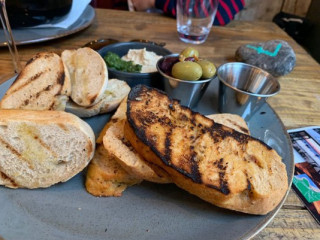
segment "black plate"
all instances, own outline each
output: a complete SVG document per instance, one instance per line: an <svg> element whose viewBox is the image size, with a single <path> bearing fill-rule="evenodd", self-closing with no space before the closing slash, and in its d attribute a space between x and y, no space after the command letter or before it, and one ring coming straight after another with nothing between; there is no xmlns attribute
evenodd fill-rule
<svg viewBox="0 0 320 240"><path fill-rule="evenodd" d="M161 46L154 44L150 43L134 42L121 42L119 43L111 44L102 48L98 50L99 54L103 57L108 53L106 52L112 52L117 54L121 57L127 54L130 49L141 49L146 48L147 51L151 51L159 55L164 56L172 53L165 48ZM126 81L130 87L132 87L138 84L142 84L155 87L162 89L161 82L161 77L158 72L148 73L131 73L120 71L110 68L108 68L109 75L109 79L111 78L115 78Z"/></svg>
<svg viewBox="0 0 320 240"><path fill-rule="evenodd" d="M23 45L47 41L67 36L73 34L82 30L88 27L93 22L95 15L95 11L89 4L77 21L68 28L64 29L65 28L22 28L12 29L14 40L15 38L16 45ZM0 29L0 47L6 46L6 39L4 33L2 29Z"/></svg>

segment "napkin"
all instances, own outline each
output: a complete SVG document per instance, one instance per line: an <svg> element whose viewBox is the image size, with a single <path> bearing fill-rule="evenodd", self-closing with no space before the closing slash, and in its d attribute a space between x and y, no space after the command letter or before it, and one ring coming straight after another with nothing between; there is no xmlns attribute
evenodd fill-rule
<svg viewBox="0 0 320 240"><path fill-rule="evenodd" d="M66 29L70 27L71 25L77 21L84 11L90 2L92 0L73 0L72 2L72 6L69 13L66 15L49 23L38 25L30 27L31 28L62 28Z"/></svg>

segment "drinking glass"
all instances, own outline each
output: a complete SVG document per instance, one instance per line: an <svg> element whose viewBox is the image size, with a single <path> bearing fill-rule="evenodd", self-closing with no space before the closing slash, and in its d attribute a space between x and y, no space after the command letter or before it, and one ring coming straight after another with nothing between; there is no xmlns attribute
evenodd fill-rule
<svg viewBox="0 0 320 240"><path fill-rule="evenodd" d="M3 31L6 38L8 47L10 52L14 67L15 73L19 73L21 69L21 65L18 53L14 39L12 33L8 17L6 9L6 1L4 0L0 0L1 7L0 12L0 19L3 27Z"/></svg>
<svg viewBox="0 0 320 240"><path fill-rule="evenodd" d="M210 32L216 13L219 1L217 0L177 0L177 7L176 5L177 13L177 29L179 37L182 41L189 43L196 44L200 44L204 42L207 38Z"/></svg>

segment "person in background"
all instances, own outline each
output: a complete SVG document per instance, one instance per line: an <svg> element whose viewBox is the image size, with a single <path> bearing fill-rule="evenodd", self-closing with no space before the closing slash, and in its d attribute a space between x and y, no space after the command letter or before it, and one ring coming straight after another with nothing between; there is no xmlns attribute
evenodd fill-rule
<svg viewBox="0 0 320 240"><path fill-rule="evenodd" d="M236 14L243 9L245 4L244 0L219 0L219 3L218 8L214 22L214 25L224 25L230 22L234 18L235 14ZM155 8L160 9L166 14L175 17L176 15L176 0L131 0L136 11L143 11L149 8Z"/></svg>
<svg viewBox="0 0 320 240"><path fill-rule="evenodd" d="M130 1L124 0L115 0L111 1L105 0L92 0L91 5L94 7L111 8L115 9L128 10L128 3L132 2L132 5L136 11L145 11L149 9L157 9L161 10L165 14L176 18L176 0L128 0ZM244 8L245 2L244 0L219 0L218 8L215 19L213 24L222 26L228 23L233 20L235 15Z"/></svg>

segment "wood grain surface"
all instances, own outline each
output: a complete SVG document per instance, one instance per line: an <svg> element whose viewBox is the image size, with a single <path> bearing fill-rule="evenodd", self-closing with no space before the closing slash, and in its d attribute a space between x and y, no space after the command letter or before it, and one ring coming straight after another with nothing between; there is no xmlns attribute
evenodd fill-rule
<svg viewBox="0 0 320 240"><path fill-rule="evenodd" d="M241 44L265 41L273 39L281 39L287 41L293 48L296 53L297 61L295 69L289 74L279 78L281 89L279 94L267 100L280 117L287 129L313 125L320 125L320 65L300 46L284 32L274 24L270 22L250 22L234 21L225 27L214 27L205 43L197 47L202 57L210 59L218 66L226 62L234 61L234 55L236 50ZM188 45L178 39L175 19L156 14L129 12L110 10L96 9L96 18L90 27L76 34L55 40L31 45L17 46L23 64L35 54L42 51L49 51L60 52L65 49L77 48L82 46L90 40L105 38L111 38L123 41L135 39L146 39L157 42L166 42L166 48L174 52L179 52ZM257 235L252 239L320 239L320 228L318 224L309 213L292 190L291 190L285 204L272 221ZM4 47L0 49L0 83L13 75L13 67L8 49Z"/></svg>

